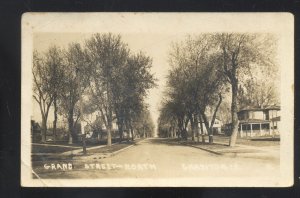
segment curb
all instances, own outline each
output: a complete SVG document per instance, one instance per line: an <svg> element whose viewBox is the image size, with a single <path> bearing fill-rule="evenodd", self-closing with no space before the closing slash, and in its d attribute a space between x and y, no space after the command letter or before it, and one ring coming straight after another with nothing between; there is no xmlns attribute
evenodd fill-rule
<svg viewBox="0 0 300 198"><path fill-rule="evenodd" d="M61 153L59 154L62 155L70 155L77 154L83 151L83 148L79 148L79 149L68 151ZM92 149L96 149L101 148L107 146L105 145L97 145L99 146L90 147L86 148L87 151ZM112 145L118 144L118 142L114 143Z"/></svg>
<svg viewBox="0 0 300 198"><path fill-rule="evenodd" d="M110 157L114 156L123 151L132 147L136 145L136 143L142 142L143 141L147 139L145 139L140 141L139 141L133 144L123 148L119 150L115 151L111 153L98 153L97 155L97 153L87 156L77 156L82 159L80 160L91 159L101 159ZM74 159L77 160L79 159ZM117 144L116 142L115 144Z"/></svg>
<svg viewBox="0 0 300 198"><path fill-rule="evenodd" d="M134 143L134 144L128 146L116 151L111 153L110 156L113 156L123 151L132 147L136 145L136 143L139 143L146 140L146 138L144 139L139 141Z"/></svg>
<svg viewBox="0 0 300 198"><path fill-rule="evenodd" d="M134 146L135 146L135 144L131 144L133 145L130 145L121 149L114 152L110 153L110 156L113 156L125 150Z"/></svg>

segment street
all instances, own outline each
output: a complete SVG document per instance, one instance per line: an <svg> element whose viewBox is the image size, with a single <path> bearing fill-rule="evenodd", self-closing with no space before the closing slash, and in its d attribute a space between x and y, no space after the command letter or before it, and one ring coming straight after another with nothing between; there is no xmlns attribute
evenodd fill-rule
<svg viewBox="0 0 300 198"><path fill-rule="evenodd" d="M146 139L131 147L113 156L102 159L98 159L88 158L80 160L71 160L72 166L72 170L61 170L62 163L70 163L66 161L65 162L49 161L41 163L35 163L34 167L34 171L37 176L44 179L49 178L154 178L187 177L230 177L259 176L263 177L270 176L275 176L279 171L279 158L274 160L261 159L237 157L228 157L217 155L195 148L178 144L179 143L165 139L154 138L150 139Z"/></svg>

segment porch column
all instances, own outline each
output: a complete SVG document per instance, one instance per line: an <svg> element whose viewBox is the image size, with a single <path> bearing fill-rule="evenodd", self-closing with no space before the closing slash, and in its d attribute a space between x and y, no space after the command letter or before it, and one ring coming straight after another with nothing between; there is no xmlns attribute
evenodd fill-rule
<svg viewBox="0 0 300 198"><path fill-rule="evenodd" d="M250 125L250 137L252 137L252 122Z"/></svg>
<svg viewBox="0 0 300 198"><path fill-rule="evenodd" d="M262 127L260 122L260 136L262 136Z"/></svg>
<svg viewBox="0 0 300 198"><path fill-rule="evenodd" d="M272 132L269 125L269 134L270 134L270 136L274 134L274 121L272 121ZM273 133L272 133L273 132Z"/></svg>

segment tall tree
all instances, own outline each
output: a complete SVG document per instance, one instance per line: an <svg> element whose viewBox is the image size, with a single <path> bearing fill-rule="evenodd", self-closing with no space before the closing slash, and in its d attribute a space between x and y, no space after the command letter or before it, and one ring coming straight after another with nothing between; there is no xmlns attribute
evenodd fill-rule
<svg viewBox="0 0 300 198"><path fill-rule="evenodd" d="M113 91L114 87L114 82L118 81L118 74L119 68L123 67L126 63L129 51L126 45L121 41L121 37L117 35L110 34L96 34L86 41L87 54L89 59L91 63L90 75L91 83L90 89L91 97L96 101L97 108L101 115L102 120L105 125L107 132L107 145L111 147L111 138L112 126L114 110Z"/></svg>
<svg viewBox="0 0 300 198"><path fill-rule="evenodd" d="M45 63L45 59L36 51L34 51L33 56L33 67L32 71L33 75L33 96L34 100L38 103L40 108L42 119L42 142L46 142L47 124L49 110L53 102L52 86L51 82L53 82L51 73L50 66Z"/></svg>
<svg viewBox="0 0 300 198"><path fill-rule="evenodd" d="M55 142L56 138L56 132L58 116L58 101L60 92L62 87L63 73L63 51L58 47L54 45L55 46L51 46L45 54L45 63L46 65L49 69L49 73L51 77L50 80L49 84L51 85L49 90L52 95L53 99L54 114L53 129L53 139Z"/></svg>
<svg viewBox="0 0 300 198"><path fill-rule="evenodd" d="M133 126L141 137L147 138L148 137L153 137L154 135L154 124L149 110L147 107L143 107L142 111L134 117L133 122Z"/></svg>
<svg viewBox="0 0 300 198"><path fill-rule="evenodd" d="M244 76L249 74L254 66L260 66L271 70L275 68L274 65L274 49L275 41L271 35L257 34L250 34L228 33L224 33L220 34L216 34L215 36L217 44L220 50L220 62L219 66L220 70L224 75L231 86L232 100L231 104L232 128L232 133L229 144L231 146L235 146L238 130L238 118L237 114L238 108L238 92L239 86Z"/></svg>
<svg viewBox="0 0 300 198"><path fill-rule="evenodd" d="M87 65L85 55L79 43L71 43L68 48L68 50L64 52L65 58L62 81L62 86L59 97L60 99L60 113L64 115L68 119L69 139L69 144L71 144L77 140L77 132L75 128L80 116L80 108L78 102L80 98L80 94L83 93L84 88L88 80L84 79L88 77L88 75L81 75L85 74Z"/></svg>
<svg viewBox="0 0 300 198"><path fill-rule="evenodd" d="M113 93L114 96L118 96L121 92L123 100L119 105L124 113L124 122L128 126L131 133L132 141L134 136L133 131L133 124L139 116L143 113L148 113L145 110L144 98L145 98L147 94L149 89L156 86L154 76L150 73L150 69L152 66L152 59L148 56L141 52L131 55L127 58L127 63L123 69L120 77L123 81L114 82L118 84L121 82L124 84L118 86L121 87L121 90L115 89ZM117 117L119 122L118 115Z"/></svg>
<svg viewBox="0 0 300 198"><path fill-rule="evenodd" d="M173 104L172 106L170 103L170 101L165 101L164 103L163 101L161 108L160 107L160 112L158 120L158 133L159 137L170 137L172 138L177 136L177 134L176 134L178 129L177 126L178 126L177 119L174 109L172 109Z"/></svg>
<svg viewBox="0 0 300 198"><path fill-rule="evenodd" d="M181 107L184 109L182 117L185 121L180 121L177 123L184 123L184 127L188 121L191 123L192 133L192 138L194 141L194 136L198 131L198 119L200 115L202 117L210 137L208 142L212 143L213 140L212 135L212 128L217 112L222 100L222 94L221 96L223 82L222 75L217 70L218 57L216 53L216 49L213 40L213 36L208 34L204 34L196 37L189 36L184 42L180 42L175 44L170 54L170 63L173 69L171 71L168 77L169 93L169 98L180 100ZM207 118L206 111L207 107L215 106L215 110L211 116L212 120L210 122ZM182 128L185 134L186 129ZM185 119L187 116L188 120Z"/></svg>

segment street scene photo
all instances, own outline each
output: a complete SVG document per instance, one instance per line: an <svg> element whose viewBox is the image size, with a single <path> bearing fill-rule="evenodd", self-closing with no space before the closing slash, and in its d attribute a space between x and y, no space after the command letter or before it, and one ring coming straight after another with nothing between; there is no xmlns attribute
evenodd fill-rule
<svg viewBox="0 0 300 198"><path fill-rule="evenodd" d="M288 149L282 151L293 133L289 123L284 122L293 115L288 113L289 107L283 99L283 81L282 77L283 68L282 64L283 34L277 34L275 30L239 31L237 27L243 27L240 22L230 32L226 25L214 26L215 29L191 27L185 22L192 17L174 14L174 20L170 15L140 14L127 14L123 15L113 14L111 26L100 24L108 24L105 19L111 15L102 14L103 18L99 22L95 16L91 17L95 22L92 27L83 25L88 31L75 29L55 29L54 25L57 20L65 21L66 26L73 20L71 16L53 17L51 23L44 26L38 23L31 32L31 50L26 52L28 59L26 69L29 78L26 96L26 104L30 104L24 122L28 127L22 135L22 143L28 146L21 152L29 161L24 160L28 179L40 186L57 186L82 180L90 181L93 186L137 186L265 186L289 185L290 182L279 178L289 177L290 171L283 168L283 160L290 155ZM293 165L285 160L287 168ZM137 21L143 21L143 25L139 26ZM29 15L28 20L35 17L34 15ZM54 27L53 31L44 27ZM84 187L91 183L82 183ZM39 27L42 31L33 30ZM259 25L250 23L255 27Z"/></svg>

